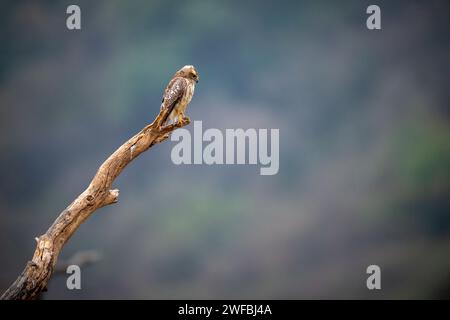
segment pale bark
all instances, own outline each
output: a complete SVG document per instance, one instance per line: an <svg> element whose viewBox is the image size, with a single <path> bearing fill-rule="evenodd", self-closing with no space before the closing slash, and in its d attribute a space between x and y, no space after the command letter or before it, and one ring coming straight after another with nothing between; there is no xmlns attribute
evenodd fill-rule
<svg viewBox="0 0 450 320"><path fill-rule="evenodd" d="M100 208L118 201L119 190L111 188L114 181L128 164L142 153L154 145L167 139L172 131L190 123L189 117L184 118L173 124L167 125L162 123L168 109L162 109L154 121L154 122L147 126L117 149L100 167L89 185L59 216L49 228L46 233L36 238L37 246L32 259L26 265L22 273L15 281L3 294L0 299L36 299L41 292L46 290L47 284L54 270L60 252L65 244L84 221L95 211Z"/></svg>

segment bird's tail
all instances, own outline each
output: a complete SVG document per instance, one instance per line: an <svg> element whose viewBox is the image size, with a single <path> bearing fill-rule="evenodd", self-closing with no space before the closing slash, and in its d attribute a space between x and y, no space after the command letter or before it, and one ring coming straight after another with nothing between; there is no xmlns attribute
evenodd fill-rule
<svg viewBox="0 0 450 320"><path fill-rule="evenodd" d="M165 125L169 116L171 112L172 111L168 111L164 116L162 120L161 125Z"/></svg>

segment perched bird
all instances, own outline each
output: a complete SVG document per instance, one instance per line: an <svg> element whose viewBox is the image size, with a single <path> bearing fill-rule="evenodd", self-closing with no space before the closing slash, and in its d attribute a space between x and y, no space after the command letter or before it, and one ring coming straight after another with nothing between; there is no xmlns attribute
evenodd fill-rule
<svg viewBox="0 0 450 320"><path fill-rule="evenodd" d="M194 93L195 85L199 81L199 77L195 68L191 65L186 65L175 73L164 92L161 106L161 110L165 109L169 109L161 123L165 125L167 121L174 123L176 118L180 122L185 116L185 111L187 106L190 102Z"/></svg>

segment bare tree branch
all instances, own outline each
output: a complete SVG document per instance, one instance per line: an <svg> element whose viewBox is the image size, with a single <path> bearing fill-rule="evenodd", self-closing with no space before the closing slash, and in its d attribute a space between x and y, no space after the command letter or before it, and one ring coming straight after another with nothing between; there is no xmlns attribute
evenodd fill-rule
<svg viewBox="0 0 450 320"><path fill-rule="evenodd" d="M114 181L128 164L142 153L154 145L163 141L168 138L171 132L190 123L189 117L184 118L175 123L168 125L164 125L163 120L169 110L163 108L153 122L147 126L117 149L100 167L87 189L78 196L59 216L45 233L36 239L37 245L33 258L26 265L22 273L15 281L3 294L0 299L36 299L40 293L46 289L49 280L54 270L60 252L65 244L79 227L95 210L118 201L119 190L110 188Z"/></svg>

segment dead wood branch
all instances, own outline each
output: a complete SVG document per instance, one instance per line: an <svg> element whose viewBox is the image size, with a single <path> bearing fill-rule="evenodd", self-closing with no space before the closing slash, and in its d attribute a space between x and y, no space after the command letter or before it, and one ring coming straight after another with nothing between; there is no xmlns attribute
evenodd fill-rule
<svg viewBox="0 0 450 320"><path fill-rule="evenodd" d="M54 270L60 251L81 224L96 210L107 205L117 202L119 194L119 190L111 188L114 181L128 164L142 153L154 145L163 141L168 138L171 132L190 123L189 117L184 118L173 124L165 125L162 121L165 117L168 110L163 108L152 123L147 126L117 149L100 167L87 189L78 196L59 216L45 233L36 239L37 245L32 260L27 263L22 273L15 281L3 294L0 299L36 299L40 293L46 289L49 280Z"/></svg>

